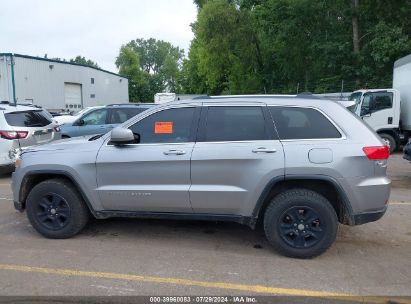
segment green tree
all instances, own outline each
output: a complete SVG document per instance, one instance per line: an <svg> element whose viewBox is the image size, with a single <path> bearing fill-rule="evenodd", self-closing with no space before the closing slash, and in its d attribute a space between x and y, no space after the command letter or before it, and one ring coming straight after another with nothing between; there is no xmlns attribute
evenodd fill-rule
<svg viewBox="0 0 411 304"><path fill-rule="evenodd" d="M304 90L316 92L339 91L343 80L345 90L354 90L364 86L378 87L391 85L393 61L411 52L411 2L406 0L375 1L371 0L337 0L333 1L307 0L194 0L198 7L198 18L193 26L194 38L191 44L188 58L184 63L182 80L185 90L198 93L206 92L215 94L228 93L293 93Z"/></svg>
<svg viewBox="0 0 411 304"><path fill-rule="evenodd" d="M210 94L220 94L225 93L238 94L248 92L259 92L261 89L261 80L258 62L259 56L256 44L255 35L253 30L250 16L248 11L242 11L236 4L223 0L209 0L202 4L202 8L199 12L197 22L193 26L195 37L191 45L189 56L189 61L185 63L186 66L184 71L189 73L189 77L196 79L187 81L191 86L190 89L195 89L196 93L205 91ZM205 81L205 83L200 85L193 84L199 80Z"/></svg>
<svg viewBox="0 0 411 304"><path fill-rule="evenodd" d="M79 55L74 58L70 59L69 62L74 63L85 65L93 67L99 68L98 64L95 62L82 56Z"/></svg>
<svg viewBox="0 0 411 304"><path fill-rule="evenodd" d="M152 102L154 97L155 93L166 91L178 93L182 92L181 80L183 76L181 73L184 56L184 50L174 46L167 42L151 38L149 39L139 39L133 40L121 47L119 56L117 57L116 64L121 74L129 78L129 88L130 100L142 102Z"/></svg>

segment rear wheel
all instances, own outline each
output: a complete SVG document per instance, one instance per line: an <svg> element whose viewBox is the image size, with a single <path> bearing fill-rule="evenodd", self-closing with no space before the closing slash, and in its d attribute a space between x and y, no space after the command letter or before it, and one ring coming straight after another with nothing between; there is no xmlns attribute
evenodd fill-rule
<svg viewBox="0 0 411 304"><path fill-rule="evenodd" d="M397 143L395 139L392 135L385 133L378 134L381 138L389 148L391 153L395 152L397 149Z"/></svg>
<svg viewBox="0 0 411 304"><path fill-rule="evenodd" d="M271 245L280 253L286 256L300 258L311 258L319 255L326 251L335 240L337 231L338 223L336 212L327 199L321 195L313 191L305 189L292 189L284 192L275 197L270 203L266 210L264 217L264 228L266 236Z"/></svg>
<svg viewBox="0 0 411 304"><path fill-rule="evenodd" d="M46 237L59 239L72 237L82 230L89 218L89 212L77 190L73 187L71 183L63 179L52 179L41 182L30 191L26 201L26 207L28 219L34 228L41 234Z"/></svg>

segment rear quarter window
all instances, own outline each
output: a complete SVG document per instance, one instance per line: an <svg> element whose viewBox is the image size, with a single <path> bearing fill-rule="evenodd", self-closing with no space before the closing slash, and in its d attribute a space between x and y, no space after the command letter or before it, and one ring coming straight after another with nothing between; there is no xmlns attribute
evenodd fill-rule
<svg viewBox="0 0 411 304"><path fill-rule="evenodd" d="M47 113L41 110L36 111L25 111L5 113L5 117L7 124L11 126L22 127L43 127L49 125L52 121L47 114Z"/></svg>
<svg viewBox="0 0 411 304"><path fill-rule="evenodd" d="M317 139L338 138L342 138L341 134L337 129L330 121L330 120L317 110L309 108L289 107L269 107L272 116L279 135L280 139Z"/></svg>

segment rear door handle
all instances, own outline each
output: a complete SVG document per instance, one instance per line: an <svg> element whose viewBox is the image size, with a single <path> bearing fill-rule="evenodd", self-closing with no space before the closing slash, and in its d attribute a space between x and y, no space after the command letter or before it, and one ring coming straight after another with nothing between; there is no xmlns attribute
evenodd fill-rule
<svg viewBox="0 0 411 304"><path fill-rule="evenodd" d="M278 151L274 148L258 147L260 148L256 148L251 151L254 153L274 153Z"/></svg>
<svg viewBox="0 0 411 304"><path fill-rule="evenodd" d="M174 150L170 150L163 152L165 155L182 155L186 154L186 152L182 150L176 150L172 149Z"/></svg>

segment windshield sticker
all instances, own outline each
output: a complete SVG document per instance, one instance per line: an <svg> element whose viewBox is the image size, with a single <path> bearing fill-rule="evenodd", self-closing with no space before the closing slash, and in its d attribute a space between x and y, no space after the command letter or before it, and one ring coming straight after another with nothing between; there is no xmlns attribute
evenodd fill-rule
<svg viewBox="0 0 411 304"><path fill-rule="evenodd" d="M173 132L173 122L155 122L155 128L154 133L157 134L172 134Z"/></svg>

